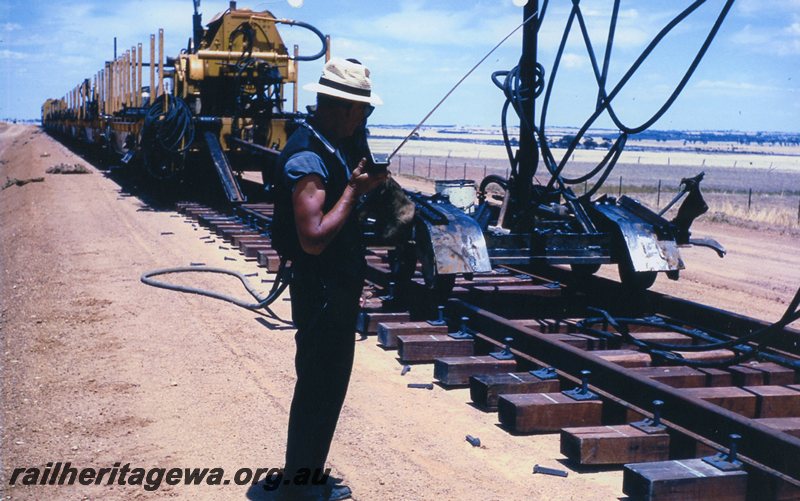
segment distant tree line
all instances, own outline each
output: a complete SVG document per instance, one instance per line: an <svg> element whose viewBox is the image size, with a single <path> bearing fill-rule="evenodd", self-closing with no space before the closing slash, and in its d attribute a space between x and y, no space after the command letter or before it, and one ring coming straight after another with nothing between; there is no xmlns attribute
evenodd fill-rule
<svg viewBox="0 0 800 501"><path fill-rule="evenodd" d="M686 145L699 143L704 144L711 142L725 142L746 145L754 144L776 146L800 146L800 134L776 132L759 132L753 133L710 131L695 132L673 131L646 131L631 137L631 139L656 141L660 142L673 141L679 141ZM598 148L609 149L616 138L605 137L597 138L585 136L578 146L588 150ZM576 140L576 135L567 134L557 139L547 141L551 147L562 148L567 148Z"/></svg>
<svg viewBox="0 0 800 501"><path fill-rule="evenodd" d="M716 142L732 142L742 144L791 145L800 145L800 133L772 132L707 131L668 131L650 130L636 135L636 139L646 139L658 141L666 141L670 140L681 141L685 144Z"/></svg>

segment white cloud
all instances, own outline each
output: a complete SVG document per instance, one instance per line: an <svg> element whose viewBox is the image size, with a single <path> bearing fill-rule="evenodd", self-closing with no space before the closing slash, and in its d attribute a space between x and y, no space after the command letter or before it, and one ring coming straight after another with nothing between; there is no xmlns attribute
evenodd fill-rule
<svg viewBox="0 0 800 501"><path fill-rule="evenodd" d="M449 45L463 45L469 37L463 37L461 34L470 21L470 15L466 12L453 13L437 10L422 10L412 5L411 8L379 17L361 28L359 35L367 35L377 28L382 35L395 40L407 42L413 42L428 45L444 44Z"/></svg>
<svg viewBox="0 0 800 501"><path fill-rule="evenodd" d="M1 25L0 26L0 31L7 32L17 31L23 28L22 27L19 23L6 22Z"/></svg>
<svg viewBox="0 0 800 501"><path fill-rule="evenodd" d="M757 17L762 15L766 12L783 12L796 13L800 7L800 0L738 0L734 5L738 14Z"/></svg>
<svg viewBox="0 0 800 501"><path fill-rule="evenodd" d="M781 88L776 86L760 84L756 84L748 82L724 80L699 80L693 87L697 89L715 91L727 94L750 95L756 95L782 92L797 92L797 89L785 88Z"/></svg>
<svg viewBox="0 0 800 501"><path fill-rule="evenodd" d="M589 63L588 57L584 55L580 54L570 53L565 53L562 57L562 63L563 67L571 69L579 68L583 67Z"/></svg>
<svg viewBox="0 0 800 501"><path fill-rule="evenodd" d="M386 38L396 41L421 45L469 46L484 45L489 41L497 39L498 41L522 21L516 16L508 16L498 19L474 8L466 8L455 11L423 8L416 3L402 5L401 10L371 19L352 19L346 22L349 26L347 32L357 37Z"/></svg>
<svg viewBox="0 0 800 501"><path fill-rule="evenodd" d="M800 22L796 21L778 29L773 26L755 26L751 24L746 25L731 37L732 42L751 52L762 54L785 56L800 55Z"/></svg>
<svg viewBox="0 0 800 501"><path fill-rule="evenodd" d="M0 51L0 60L22 60L26 58L26 54L20 52L4 49Z"/></svg>

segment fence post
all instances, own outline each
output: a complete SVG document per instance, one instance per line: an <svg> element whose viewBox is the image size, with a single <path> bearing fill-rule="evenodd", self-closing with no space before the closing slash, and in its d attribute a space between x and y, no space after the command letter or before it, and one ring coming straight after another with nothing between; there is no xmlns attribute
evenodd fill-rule
<svg viewBox="0 0 800 501"><path fill-rule="evenodd" d="M446 158L445 167L444 180L447 180L448 178L448 162Z"/></svg>
<svg viewBox="0 0 800 501"><path fill-rule="evenodd" d="M747 212L749 213L751 209L752 193L752 189L751 187L748 191L748 201Z"/></svg>
<svg viewBox="0 0 800 501"><path fill-rule="evenodd" d="M415 161L416 157L414 155L412 158L412 176L415 176Z"/></svg>
<svg viewBox="0 0 800 501"><path fill-rule="evenodd" d="M622 177L623 176L620 176L619 181L619 190L618 197L621 197L622 187L622 182L623 184Z"/></svg>
<svg viewBox="0 0 800 501"><path fill-rule="evenodd" d="M487 166L488 165L484 164L483 173L483 178L486 178L487 174Z"/></svg>
<svg viewBox="0 0 800 501"><path fill-rule="evenodd" d="M402 166L402 156L399 156L398 159L398 171L397 169L398 176L401 172Z"/></svg>
<svg viewBox="0 0 800 501"><path fill-rule="evenodd" d="M658 182L657 195L657 203L656 205L657 209L660 209L660 205L661 185L661 181L659 178Z"/></svg>
<svg viewBox="0 0 800 501"><path fill-rule="evenodd" d="M465 162L464 164L463 175L462 179L467 179L467 173L466 175L467 169L467 163Z"/></svg>

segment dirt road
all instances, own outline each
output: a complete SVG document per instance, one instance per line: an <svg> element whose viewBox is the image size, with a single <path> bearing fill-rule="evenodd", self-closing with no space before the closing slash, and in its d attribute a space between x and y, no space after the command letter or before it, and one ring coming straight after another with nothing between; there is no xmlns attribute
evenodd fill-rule
<svg viewBox="0 0 800 501"><path fill-rule="evenodd" d="M38 485L8 485L15 469L69 462L75 467L111 468L117 463L135 468L223 468L229 481L239 468L281 467L288 411L293 385L294 330L281 321L214 300L147 287L138 280L143 271L198 262L258 274L255 284L268 275L233 250L220 250L221 241L206 244L207 231L193 227L172 211L154 211L96 170L87 175L49 175L44 169L59 163L88 163L33 127L0 124L0 178L45 177L45 181L10 187L0 192L0 335L2 339L2 446L0 491L10 499L271 499L258 485L160 485L158 489L112 484L64 486ZM497 416L470 407L468 390L411 390L405 384L432 380L431 366L417 366L403 377L394 354L377 347L373 338L357 343L355 372L329 460L335 476L344 477L358 499L539 499L560 500L615 499L621 496L621 472L570 472L568 479L530 474L534 463L563 469L557 435L514 437L497 426ZM691 270L678 284L668 284L671 293L687 291L754 316L773 317L800 281L796 242L750 232L729 239L733 269L699 269L705 257L687 257ZM179 281L245 296L237 281L190 276ZM286 298L273 308L280 318L290 317ZM480 437L484 447L474 448L463 438L468 434ZM708 228L727 235L730 229Z"/></svg>

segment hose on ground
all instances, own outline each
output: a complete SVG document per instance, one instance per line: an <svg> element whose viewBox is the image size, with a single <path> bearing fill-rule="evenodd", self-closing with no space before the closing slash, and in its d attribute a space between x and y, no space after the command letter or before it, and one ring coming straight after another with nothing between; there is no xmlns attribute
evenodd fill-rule
<svg viewBox="0 0 800 501"><path fill-rule="evenodd" d="M144 283L151 286L180 292L200 295L225 301L249 310L256 310L268 307L282 294L290 282L291 274L291 268L285 259L281 259L280 265L271 289L266 297L262 297L250 284L244 275L238 272L220 268L208 267L180 267L160 269L143 273L140 279ZM238 278L246 289L257 302L251 303L243 301L234 297L213 291L192 287L173 284L156 280L152 277L170 274L183 273L193 273L191 272L222 274Z"/></svg>

